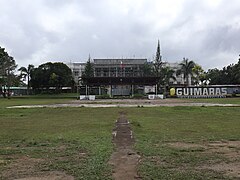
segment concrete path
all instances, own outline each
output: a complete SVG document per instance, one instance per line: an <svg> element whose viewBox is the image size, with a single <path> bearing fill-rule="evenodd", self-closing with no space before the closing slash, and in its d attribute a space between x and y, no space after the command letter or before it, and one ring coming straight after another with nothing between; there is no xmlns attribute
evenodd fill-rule
<svg viewBox="0 0 240 180"><path fill-rule="evenodd" d="M88 103L84 104L74 104L70 103L68 104L62 104L44 105L30 105L14 106L6 107L9 108L45 108L47 107L51 108L68 107L89 107L93 108L102 107L108 108L106 107L160 107L165 106L169 107L182 106L190 106L203 107L201 106L211 107L215 106L222 107L240 107L240 104L226 104L208 103L171 103L153 104L138 103L134 104L107 104L101 103L103 104L95 103L91 103L93 104Z"/></svg>
<svg viewBox="0 0 240 180"><path fill-rule="evenodd" d="M109 164L113 165L113 178L116 180L129 180L140 179L137 174L137 167L140 157L139 155L134 152L133 148L134 142L133 133L131 129L130 125L126 117L124 112L121 112L119 117L115 124L115 128L113 130L113 142L115 146L115 151L112 155L109 161Z"/></svg>

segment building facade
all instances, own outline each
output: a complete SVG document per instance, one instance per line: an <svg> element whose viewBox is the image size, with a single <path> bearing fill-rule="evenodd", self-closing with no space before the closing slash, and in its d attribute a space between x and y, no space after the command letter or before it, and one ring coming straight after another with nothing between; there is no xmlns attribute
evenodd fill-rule
<svg viewBox="0 0 240 180"><path fill-rule="evenodd" d="M177 75L177 70L178 70L182 67L178 64L181 64L176 62L177 63L174 63L164 62L163 65L163 67L169 67L174 70L174 76L176 79L177 80L170 79L170 85L184 85L185 81L184 79L184 75L183 74ZM188 78L188 82L190 82L189 86L190 85L192 85L192 78L190 74Z"/></svg>
<svg viewBox="0 0 240 180"><path fill-rule="evenodd" d="M71 63L67 63L67 66L71 69L75 83L78 83L79 78L81 77L84 71L86 63L82 62L73 62L75 63L69 62Z"/></svg>
<svg viewBox="0 0 240 180"><path fill-rule="evenodd" d="M145 64L148 63L146 59L93 59L92 62L93 67L94 71L94 77L140 77L144 76L143 69ZM86 65L87 64L82 62L78 62L76 63L69 63L67 64L68 66L72 71L75 82L78 82L78 80L82 75L84 71Z"/></svg>
<svg viewBox="0 0 240 180"><path fill-rule="evenodd" d="M139 77L143 76L143 72L144 64L147 63L147 59L94 59L93 62L94 72L94 76L97 77Z"/></svg>
<svg viewBox="0 0 240 180"><path fill-rule="evenodd" d="M117 95L130 95L136 93L155 93L157 88L156 85L156 79L153 79L153 77L149 77L145 73L145 66L153 67L153 62L148 62L146 58L115 58L113 59L93 59L91 62L93 67L94 73L94 79L91 79L92 86L102 86L106 89L108 94L112 96ZM170 85L184 85L184 80L183 75L177 75L176 72L179 68L179 63L170 63L164 62L162 67L169 67L175 71L176 80L170 79ZM74 79L76 83L79 83L79 80L83 74L86 63L71 63L67 65L72 69ZM140 83L142 79L142 84Z"/></svg>

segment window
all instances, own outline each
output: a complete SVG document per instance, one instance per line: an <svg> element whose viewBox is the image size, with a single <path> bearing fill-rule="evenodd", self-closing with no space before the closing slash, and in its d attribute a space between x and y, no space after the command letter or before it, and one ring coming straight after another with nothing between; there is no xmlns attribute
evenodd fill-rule
<svg viewBox="0 0 240 180"><path fill-rule="evenodd" d="M74 76L79 76L79 71L74 71Z"/></svg>

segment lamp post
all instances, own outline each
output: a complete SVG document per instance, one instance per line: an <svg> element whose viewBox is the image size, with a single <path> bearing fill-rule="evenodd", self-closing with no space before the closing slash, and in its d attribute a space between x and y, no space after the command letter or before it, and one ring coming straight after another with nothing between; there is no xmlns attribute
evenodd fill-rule
<svg viewBox="0 0 240 180"><path fill-rule="evenodd" d="M78 91L78 87L79 81L78 81L76 86L77 90L77 101L78 99L78 93L79 95Z"/></svg>
<svg viewBox="0 0 240 180"><path fill-rule="evenodd" d="M81 88L80 90L82 82L82 78L80 76L78 79L77 90L77 100L79 98L80 101L80 96ZM78 88L79 86L79 89ZM79 93L78 91L79 90Z"/></svg>

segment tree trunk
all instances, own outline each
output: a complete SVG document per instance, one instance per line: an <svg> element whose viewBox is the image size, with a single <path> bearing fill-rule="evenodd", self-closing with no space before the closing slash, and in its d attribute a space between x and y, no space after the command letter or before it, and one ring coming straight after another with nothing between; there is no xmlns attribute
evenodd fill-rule
<svg viewBox="0 0 240 180"><path fill-rule="evenodd" d="M186 77L186 86L189 86L189 78L187 74Z"/></svg>
<svg viewBox="0 0 240 180"><path fill-rule="evenodd" d="M7 77L7 85L8 89L7 94L8 99L10 99L10 94L11 96L10 91L10 84L11 86L10 79L10 69L8 66Z"/></svg>
<svg viewBox="0 0 240 180"><path fill-rule="evenodd" d="M26 77L28 78L27 83L27 95L29 95L29 75Z"/></svg>
<svg viewBox="0 0 240 180"><path fill-rule="evenodd" d="M3 97L6 98L6 86L4 84L3 89Z"/></svg>

